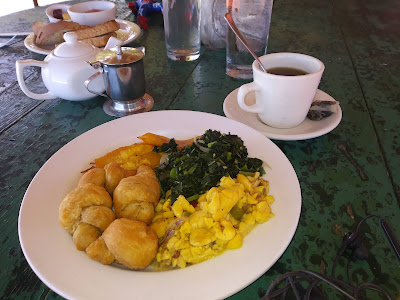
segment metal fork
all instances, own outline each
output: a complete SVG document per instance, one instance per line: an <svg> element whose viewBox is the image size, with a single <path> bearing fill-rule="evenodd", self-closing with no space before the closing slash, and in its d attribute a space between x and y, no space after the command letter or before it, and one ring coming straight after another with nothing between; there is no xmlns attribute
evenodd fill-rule
<svg viewBox="0 0 400 300"><path fill-rule="evenodd" d="M15 35L11 37L8 41L0 43L0 48L2 48L7 46L18 36L16 35Z"/></svg>

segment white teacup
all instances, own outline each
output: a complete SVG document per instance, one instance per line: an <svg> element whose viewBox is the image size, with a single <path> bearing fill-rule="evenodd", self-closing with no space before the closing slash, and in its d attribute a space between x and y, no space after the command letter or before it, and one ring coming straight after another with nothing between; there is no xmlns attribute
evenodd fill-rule
<svg viewBox="0 0 400 300"><path fill-rule="evenodd" d="M261 121L269 126L277 128L292 128L301 124L305 119L317 90L325 67L321 61L311 56L297 53L275 53L262 56L260 59L266 70L271 72L267 73L263 72L255 60L252 65L254 82L242 85L239 89L237 99L239 106L245 111L258 114ZM273 74L271 69L284 68L302 70L307 74L291 76ZM251 90L255 92L256 103L252 105L245 104L245 97Z"/></svg>

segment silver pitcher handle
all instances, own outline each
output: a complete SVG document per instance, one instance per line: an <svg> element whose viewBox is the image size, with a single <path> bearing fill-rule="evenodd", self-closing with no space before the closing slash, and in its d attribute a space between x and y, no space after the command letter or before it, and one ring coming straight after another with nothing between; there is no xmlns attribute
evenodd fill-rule
<svg viewBox="0 0 400 300"><path fill-rule="evenodd" d="M86 80L85 80L84 84L87 90L92 93L97 95L105 97L109 99L110 99L108 95L104 93L99 93L90 89L89 86L90 82L94 79L100 75L101 75L101 72L97 72L91 76Z"/></svg>

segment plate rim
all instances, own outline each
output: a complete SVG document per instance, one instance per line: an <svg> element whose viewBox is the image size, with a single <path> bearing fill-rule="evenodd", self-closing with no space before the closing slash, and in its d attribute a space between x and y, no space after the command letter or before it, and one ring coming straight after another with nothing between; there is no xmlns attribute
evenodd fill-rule
<svg viewBox="0 0 400 300"><path fill-rule="evenodd" d="M55 49L49 50L45 49L38 46L33 42L34 33L32 31L24 40L24 46L29 50L35 53L46 55L50 54L52 50L54 50ZM142 32L142 31L139 25L135 23L128 20L119 19L115 19L118 23L122 23L126 25L131 27L131 29L135 34L131 37L123 41L122 45L125 45L137 39L141 36Z"/></svg>
<svg viewBox="0 0 400 300"><path fill-rule="evenodd" d="M293 141L297 141L311 139L319 137L324 135L334 130L340 123L343 117L343 112L339 103L339 108L338 112L329 117L335 116L332 122L323 128L310 133L299 134L275 133L257 129L251 126L247 123L242 123L260 132L269 138L274 140ZM236 96L240 87L239 87L228 94L225 99L223 103L223 109L225 116L236 121L243 122L237 118L234 118L230 113L227 107L229 102L234 102L235 94ZM331 95L317 88L317 93L321 92L326 95L335 100ZM303 123L294 128L302 127ZM239 109L245 113L248 113L244 111L238 106ZM261 124L266 126L266 128L271 127L265 124ZM286 131L291 129L282 129L282 131ZM315 122L319 121L312 121L306 119L306 121ZM273 128L273 129L278 131L281 129Z"/></svg>
<svg viewBox="0 0 400 300"><path fill-rule="evenodd" d="M26 190L20 209L18 220L18 233L21 245L24 255L30 266L38 277L48 286L62 296L68 298L72 296L58 287L56 287L46 278L41 274L36 265L32 265L32 261L27 253L23 241L21 237L23 233L21 229L22 216L24 205L26 198L31 187L34 183L36 178L43 168L45 168L47 164L51 163L55 156L70 145L75 142L81 137L90 132L92 133L100 127L105 126L112 126L107 124L113 123L114 125L123 119L134 118L141 115L134 115L113 120L97 126L80 135L62 147L49 158L38 171ZM264 139L270 143L271 147L275 147L275 151L278 151L279 155L283 155L283 158L287 160L288 165L291 169L297 181L298 199L295 203L297 207L295 224L291 225L290 237L283 246L281 244L281 250L276 257L276 258L267 268L260 271L245 282L243 282L235 288L231 288L229 293L223 294L222 297L228 297L244 288L253 282L265 272L270 269L283 254L286 250L293 238L298 226L299 222L302 204L302 199L300 185L297 175L291 163L285 154L271 141L267 137L263 136ZM239 122L229 119L225 117L209 113L180 110L170 110L166 111L154 111L141 114L142 116L152 114L152 115L169 113L182 114L188 113L191 114L201 114L199 116L203 116L208 115L219 118L223 118L246 128L249 130L262 136L259 132L248 126ZM171 271L166 272L161 272L164 279L167 273ZM191 266L191 268L200 266L205 263ZM93 263L100 265L99 263L95 262ZM190 268L182 269L183 270L187 270ZM147 274L145 272L140 274Z"/></svg>

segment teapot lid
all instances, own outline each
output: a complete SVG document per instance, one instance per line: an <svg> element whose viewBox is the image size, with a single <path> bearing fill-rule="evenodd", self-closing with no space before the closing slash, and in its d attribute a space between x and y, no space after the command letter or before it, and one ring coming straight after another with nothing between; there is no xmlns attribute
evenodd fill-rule
<svg viewBox="0 0 400 300"><path fill-rule="evenodd" d="M119 44L115 47L108 50L104 50L99 52L96 56L96 60L104 64L109 65L123 65L132 63L136 62L140 60L144 57L144 49L138 48L121 47Z"/></svg>
<svg viewBox="0 0 400 300"><path fill-rule="evenodd" d="M93 51L95 47L89 44L82 42L78 41L78 37L76 33L72 32L66 32L63 37L64 37L65 42L61 44L54 49L54 55L60 57L67 58L71 58L86 55Z"/></svg>

